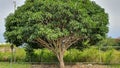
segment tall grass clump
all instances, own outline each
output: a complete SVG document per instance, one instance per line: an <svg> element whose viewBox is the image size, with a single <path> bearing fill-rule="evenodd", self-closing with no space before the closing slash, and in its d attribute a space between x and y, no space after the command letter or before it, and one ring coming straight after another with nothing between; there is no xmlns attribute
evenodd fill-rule
<svg viewBox="0 0 120 68"><path fill-rule="evenodd" d="M91 48L87 48L83 50L82 55L81 55L83 60L81 61L88 62L99 62L99 58L100 52L99 54L99 49L95 47L89 47Z"/></svg>
<svg viewBox="0 0 120 68"><path fill-rule="evenodd" d="M69 50L65 52L64 57L64 61L67 62L79 62L79 58L78 58L81 52L79 51L81 50L75 49L69 49Z"/></svg>
<svg viewBox="0 0 120 68"><path fill-rule="evenodd" d="M120 63L120 51L119 51L115 49L110 49L112 50L107 50L102 52L101 56L102 60L103 63L108 64L113 64Z"/></svg>

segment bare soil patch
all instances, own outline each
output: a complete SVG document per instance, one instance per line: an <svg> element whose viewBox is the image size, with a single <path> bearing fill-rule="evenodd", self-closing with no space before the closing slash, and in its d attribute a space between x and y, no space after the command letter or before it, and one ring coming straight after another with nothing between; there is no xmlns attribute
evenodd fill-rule
<svg viewBox="0 0 120 68"><path fill-rule="evenodd" d="M76 63L78 64L74 64L68 65L70 64L66 65L65 64L65 68L108 68L107 65L103 65L93 64L95 65L89 64L84 64ZM32 68L59 68L59 65L51 64L34 64L33 63Z"/></svg>

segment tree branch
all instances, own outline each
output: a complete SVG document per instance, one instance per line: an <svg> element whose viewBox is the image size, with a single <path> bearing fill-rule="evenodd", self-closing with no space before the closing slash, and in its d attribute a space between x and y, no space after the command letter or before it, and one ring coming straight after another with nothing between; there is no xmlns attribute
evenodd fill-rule
<svg viewBox="0 0 120 68"><path fill-rule="evenodd" d="M51 50L52 49L47 42L41 39L42 38L38 38L35 40L43 46Z"/></svg>

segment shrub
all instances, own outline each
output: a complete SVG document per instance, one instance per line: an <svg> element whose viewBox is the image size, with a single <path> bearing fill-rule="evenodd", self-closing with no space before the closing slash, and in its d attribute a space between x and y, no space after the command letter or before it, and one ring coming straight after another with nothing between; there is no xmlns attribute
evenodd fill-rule
<svg viewBox="0 0 120 68"><path fill-rule="evenodd" d="M90 62L99 62L99 54L100 56L99 51L96 47L89 47L91 48L87 48L83 50L82 55L81 55L83 60L81 61Z"/></svg>
<svg viewBox="0 0 120 68"><path fill-rule="evenodd" d="M24 49L22 48L17 48L15 52L15 53L14 57L16 61L25 61L26 55L26 53Z"/></svg>
<svg viewBox="0 0 120 68"><path fill-rule="evenodd" d="M25 57L26 57L25 50L20 48L17 48L15 52L13 54L13 60L16 61L24 61ZM12 53L11 52L7 52L3 53L5 52L0 52L0 61L10 61L12 57Z"/></svg>
<svg viewBox="0 0 120 68"><path fill-rule="evenodd" d="M40 57L41 55L41 62L54 62L58 61L56 56L49 50L47 49L43 49L41 52Z"/></svg>
<svg viewBox="0 0 120 68"><path fill-rule="evenodd" d="M102 58L103 56L103 61L105 64L116 63L120 63L120 51L113 49L111 50L107 50L109 51L104 52Z"/></svg>
<svg viewBox="0 0 120 68"><path fill-rule="evenodd" d="M111 63L120 63L120 51L114 49L112 55L113 59L111 59Z"/></svg>
<svg viewBox="0 0 120 68"><path fill-rule="evenodd" d="M89 47L91 48L87 48L81 51L77 49L70 49L65 52L64 57L64 61L67 62L98 62L96 63L101 62L106 64L113 63L120 63L120 51L118 50L112 49L102 50L101 48L100 52L97 47ZM32 57L31 58L29 53L29 55L25 55L28 53L22 48L17 48L15 52L14 53L14 60L17 61L27 61L25 60L30 61L32 60L32 62L58 62L57 58L50 50L43 48L45 49L34 49L33 52L31 52ZM0 61L10 61L12 56L11 57L11 52L4 52L6 53L0 52Z"/></svg>
<svg viewBox="0 0 120 68"><path fill-rule="evenodd" d="M67 62L78 62L78 57L80 53L80 51L76 49L71 49L67 51L66 52L64 56L64 61Z"/></svg>
<svg viewBox="0 0 120 68"><path fill-rule="evenodd" d="M108 51L104 52L102 58L103 56L103 61L105 64L109 64L110 63L112 58L114 57L112 56L113 50L106 50Z"/></svg>

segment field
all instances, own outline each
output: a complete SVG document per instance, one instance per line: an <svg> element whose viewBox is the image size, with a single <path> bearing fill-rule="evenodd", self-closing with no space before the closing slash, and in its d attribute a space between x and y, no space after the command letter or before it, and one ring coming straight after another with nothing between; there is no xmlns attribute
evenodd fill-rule
<svg viewBox="0 0 120 68"><path fill-rule="evenodd" d="M12 64L8 62L0 62L0 68L30 68L32 66L30 64L20 63L14 63Z"/></svg>

